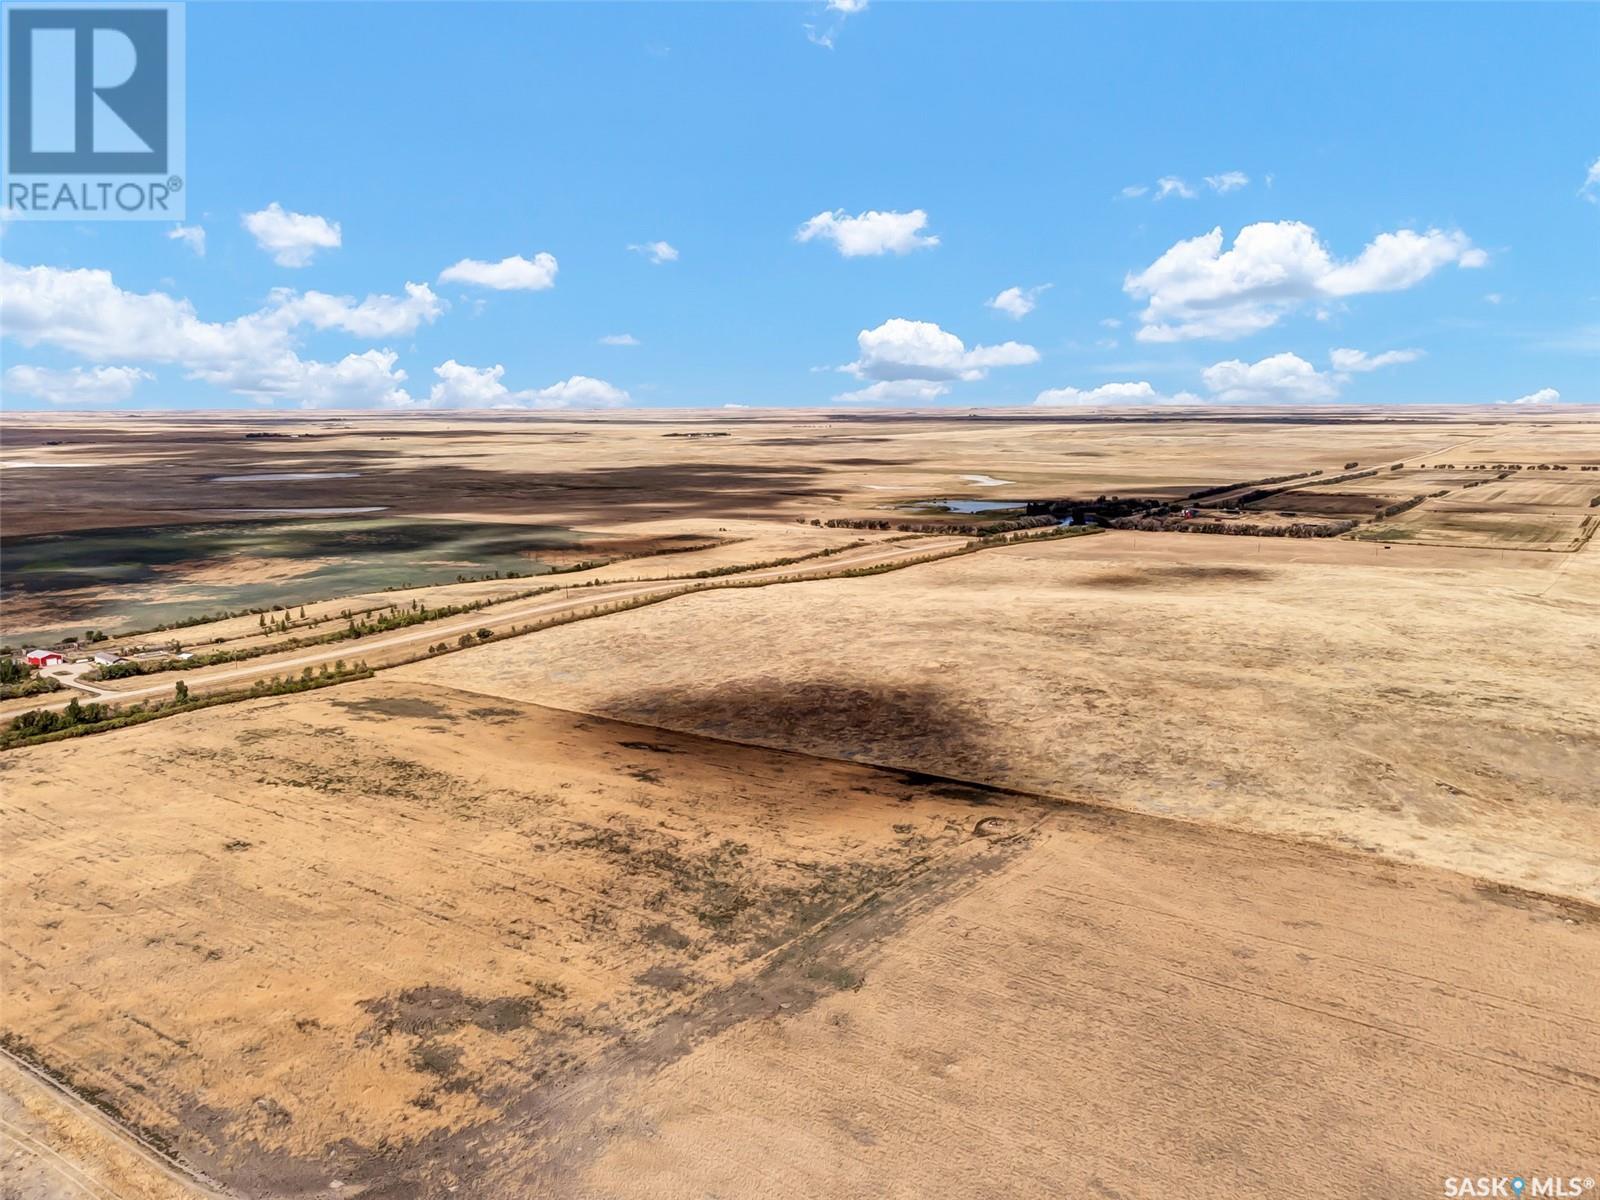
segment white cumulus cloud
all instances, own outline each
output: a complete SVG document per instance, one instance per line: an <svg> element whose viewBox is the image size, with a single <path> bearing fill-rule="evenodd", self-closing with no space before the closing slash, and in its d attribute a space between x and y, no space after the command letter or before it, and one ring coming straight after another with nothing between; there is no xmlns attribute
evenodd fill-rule
<svg viewBox="0 0 1600 1200"><path fill-rule="evenodd" d="M197 257L204 257L206 252L206 232L204 228L199 226L184 226L180 225L168 231L165 236L170 240L182 241Z"/></svg>
<svg viewBox="0 0 1600 1200"><path fill-rule="evenodd" d="M396 367L397 356L393 351L374 349L349 355L336 362L304 361L293 355L287 355L266 372L255 372L235 382L234 390L263 401L287 400L306 408L336 408L376 406L403 407L412 403L412 399L402 386L407 376L405 371Z"/></svg>
<svg viewBox="0 0 1600 1200"><path fill-rule="evenodd" d="M319 216L287 211L275 200L262 210L241 215L241 224L255 239L259 247L273 256L275 262L282 266L297 268L309 265L319 250L340 247L342 234L340 224Z"/></svg>
<svg viewBox="0 0 1600 1200"><path fill-rule="evenodd" d="M597 340L603 345L623 347L635 347L640 345L639 340L629 333L604 335Z"/></svg>
<svg viewBox="0 0 1600 1200"><path fill-rule="evenodd" d="M553 288L559 268L556 258L547 252L538 252L531 260L518 254L495 262L465 258L444 269L437 278L440 283L459 283L504 291L509 290L537 291Z"/></svg>
<svg viewBox="0 0 1600 1200"><path fill-rule="evenodd" d="M903 255L915 250L938 246L939 237L921 232L929 221L925 211L918 209L907 212L868 211L851 217L842 210L819 213L800 226L796 234L797 241L808 242L818 238L832 242L843 257L877 256L889 253Z"/></svg>
<svg viewBox="0 0 1600 1200"><path fill-rule="evenodd" d="M500 364L485 368L474 368L451 359L433 368L437 379L429 394L428 403L436 407L487 408L513 401L513 394L501 381L506 369Z"/></svg>
<svg viewBox="0 0 1600 1200"><path fill-rule="evenodd" d="M1158 178L1153 187L1143 184L1130 185L1121 189L1120 196L1129 200L1147 195L1158 201L1171 197L1183 199L1195 199L1199 194L1199 189L1180 176L1169 175ZM1250 182L1250 177L1242 171L1232 170L1202 177L1204 185L1216 194L1226 194L1246 187Z"/></svg>
<svg viewBox="0 0 1600 1200"><path fill-rule="evenodd" d="M598 407L618 407L629 402L630 396L628 392L603 380L575 374L566 380L542 389L535 390L533 394L536 406L546 408Z"/></svg>
<svg viewBox="0 0 1600 1200"><path fill-rule="evenodd" d="M629 396L627 392L604 381L584 376L575 376L542 389L511 390L503 382L505 368L499 364L482 368L465 365L451 359L433 369L437 379L426 400L427 406L446 408L527 408L548 409L614 407L627 403Z"/></svg>
<svg viewBox="0 0 1600 1200"><path fill-rule="evenodd" d="M1424 352L1417 349L1405 349L1384 352L1374 355L1359 350L1347 348L1338 348L1330 350L1330 361L1335 368L1342 372L1357 373L1368 372L1387 366L1412 362L1424 357Z"/></svg>
<svg viewBox="0 0 1600 1200"><path fill-rule="evenodd" d="M422 323L432 323L444 310L445 305L427 285L407 282L404 297L371 294L358 303L350 296L336 296L315 291L299 294L283 290L273 292L276 315L292 323L306 323L318 329L338 329L357 337L384 338L413 333Z"/></svg>
<svg viewBox="0 0 1600 1200"><path fill-rule="evenodd" d="M152 380L153 376L144 370L122 366L56 369L17 364L7 369L2 377L4 390L41 399L53 404L92 408L129 400L139 382Z"/></svg>
<svg viewBox="0 0 1600 1200"><path fill-rule="evenodd" d="M1561 394L1557 389L1546 387L1529 394L1510 400L1498 402L1502 404L1519 405L1543 405L1561 402Z"/></svg>
<svg viewBox="0 0 1600 1200"><path fill-rule="evenodd" d="M967 347L961 339L934 323L892 318L875 328L858 333L858 358L838 369L868 383L866 387L833 397L840 401L912 404L930 402L948 393L953 382L980 380L994 367L1032 364L1040 359L1036 348L1013 341L987 346Z"/></svg>
<svg viewBox="0 0 1600 1200"><path fill-rule="evenodd" d="M301 327L406 331L433 311L434 299L421 285L410 285L407 298L371 297L361 303L316 293L275 292L265 308L227 322L202 321L189 301L158 292L138 293L121 290L107 270L20 267L0 260L0 330L27 348L44 343L99 364L135 362L177 365L187 377L261 401L284 401L311 406L352 406L410 403L402 386L405 375L392 351L373 349L330 363L300 358L295 338Z"/></svg>
<svg viewBox="0 0 1600 1200"><path fill-rule="evenodd" d="M1579 195L1591 203L1600 203L1600 158L1597 158L1588 169L1584 183L1579 191Z"/></svg>
<svg viewBox="0 0 1600 1200"><path fill-rule="evenodd" d="M677 261L680 256L678 250L666 241L653 241L639 244L630 244L627 248L631 251L647 257L652 264L659 265Z"/></svg>
<svg viewBox="0 0 1600 1200"><path fill-rule="evenodd" d="M875 328L858 333L859 357L842 369L864 380L890 382L913 380L942 382L980 379L993 367L1031 364L1040 360L1036 348L1013 341L968 349L959 337L942 329L937 323L892 318Z"/></svg>
<svg viewBox="0 0 1600 1200"><path fill-rule="evenodd" d="M1220 195L1241 189L1248 185L1250 181L1249 176L1239 171L1227 171L1216 175L1205 176L1204 180L1207 186Z"/></svg>
<svg viewBox="0 0 1600 1200"><path fill-rule="evenodd" d="M1339 393L1339 380L1332 375L1318 371L1312 364L1292 353L1280 353L1249 364L1239 360L1220 362L1202 370L1202 380L1217 402L1225 404L1247 404L1268 403L1289 404L1326 402L1336 399Z"/></svg>
<svg viewBox="0 0 1600 1200"><path fill-rule="evenodd" d="M808 40L814 44L832 50L847 18L862 13L868 6L868 0L827 0L825 10L832 18L831 23L824 27L806 23L802 27Z"/></svg>
<svg viewBox="0 0 1600 1200"><path fill-rule="evenodd" d="M1045 390L1039 393L1034 403L1038 406L1117 406L1163 404L1200 404L1206 402L1200 397L1184 390L1172 395L1163 394L1146 381L1110 382L1087 390L1070 387Z"/></svg>
<svg viewBox="0 0 1600 1200"><path fill-rule="evenodd" d="M1019 320L1035 310L1039 296L1054 285L1045 284L1027 288L1016 286L1005 289L989 300L985 301L986 305L1015 319Z"/></svg>
<svg viewBox="0 0 1600 1200"><path fill-rule="evenodd" d="M1309 301L1341 299L1360 294L1408 289L1452 261L1463 267L1482 266L1487 257L1460 232L1402 230L1378 235L1353 261L1337 262L1309 226L1298 221L1254 223L1241 229L1231 248L1224 250L1222 228L1175 244L1150 266L1125 278L1124 292L1146 302L1137 337L1145 342L1169 342L1200 338L1232 339L1272 327L1287 313Z"/></svg>
<svg viewBox="0 0 1600 1200"><path fill-rule="evenodd" d="M849 403L860 403L914 405L930 403L949 393L949 384L918 380L875 381L866 387L834 395L833 399L838 402Z"/></svg>

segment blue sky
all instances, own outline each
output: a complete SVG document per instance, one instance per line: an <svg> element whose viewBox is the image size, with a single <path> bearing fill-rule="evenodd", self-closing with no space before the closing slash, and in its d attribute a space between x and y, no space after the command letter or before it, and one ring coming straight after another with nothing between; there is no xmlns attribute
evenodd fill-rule
<svg viewBox="0 0 1600 1200"><path fill-rule="evenodd" d="M921 4L836 0L836 4L189 4L187 220L186 238L155 222L3 223L5 407L515 407L1242 403L1600 401L1600 5Z"/></svg>

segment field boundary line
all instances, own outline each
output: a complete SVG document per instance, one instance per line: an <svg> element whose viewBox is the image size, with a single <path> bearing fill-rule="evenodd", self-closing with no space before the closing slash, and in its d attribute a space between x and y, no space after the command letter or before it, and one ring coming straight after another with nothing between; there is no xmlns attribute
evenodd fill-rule
<svg viewBox="0 0 1600 1200"><path fill-rule="evenodd" d="M176 1156L156 1146L134 1128L115 1119L80 1096L67 1084L54 1078L40 1066L17 1054L8 1047L0 1045L0 1055L27 1076L43 1085L47 1091L74 1113L84 1117L116 1137L166 1178L209 1200L238 1200L240 1194L222 1185Z"/></svg>

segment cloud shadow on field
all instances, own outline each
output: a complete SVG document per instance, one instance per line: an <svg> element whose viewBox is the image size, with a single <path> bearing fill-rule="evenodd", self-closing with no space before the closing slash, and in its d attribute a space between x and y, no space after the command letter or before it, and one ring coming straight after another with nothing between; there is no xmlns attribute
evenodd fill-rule
<svg viewBox="0 0 1600 1200"><path fill-rule="evenodd" d="M695 690L668 688L645 690L617 698L602 706L607 716L735 741L748 741L846 759L894 766L936 749L938 761L981 761L992 748L990 723L980 710L933 685L895 686L859 679L785 681L761 677Z"/></svg>

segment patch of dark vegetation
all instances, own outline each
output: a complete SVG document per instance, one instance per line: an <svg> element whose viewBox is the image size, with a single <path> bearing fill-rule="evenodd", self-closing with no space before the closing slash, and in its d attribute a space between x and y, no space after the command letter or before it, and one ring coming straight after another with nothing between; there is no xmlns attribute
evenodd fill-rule
<svg viewBox="0 0 1600 1200"><path fill-rule="evenodd" d="M524 1028L543 1008L543 1000L563 997L565 991L557 985L547 985L541 995L478 998L447 987L425 986L408 989L397 994L361 1002L360 1007L374 1019L365 1037L370 1040L399 1033L428 1038L470 1024L488 1032L501 1034Z"/></svg>
<svg viewBox="0 0 1600 1200"><path fill-rule="evenodd" d="M448 710L432 702L418 698L404 697L375 697L359 700L336 699L331 702L334 706L369 719L392 717L427 718L453 721L454 715Z"/></svg>
<svg viewBox="0 0 1600 1200"><path fill-rule="evenodd" d="M289 606L391 584L447 583L459 575L460 566L424 567L421 562L465 563L511 576L537 572L528 561L543 549L559 550L573 540L569 529L551 526L525 526L496 522L397 518L392 513L356 519L265 519L106 527L0 539L7 598L44 596L72 622L127 603L108 599L105 590L155 585L241 557L330 563L311 574L278 584L243 587L239 593ZM377 476L334 480L329 507L386 506L390 482ZM219 510L284 503L269 484L211 485ZM73 503L75 511L116 512L127 509L126 496L103 504ZM296 491L295 504L317 508L318 481L309 481ZM176 480L186 499L169 510L174 514L194 510L191 479ZM167 613L175 608L152 602L148 611ZM152 481L142 472L138 486L147 489ZM177 623L198 613L174 612ZM93 488L106 481L77 480ZM387 499L364 499L362 490Z"/></svg>
<svg viewBox="0 0 1600 1200"><path fill-rule="evenodd" d="M1054 529L1061 523L1055 518L1045 514L998 519L999 513L1020 511L1020 503L1017 509L995 510L996 518L982 521L960 520L949 515L935 516L935 510L927 511L917 519L897 522L881 518L843 518L813 519L811 525L826 528L847 528L922 533L945 533L981 537L1032 530Z"/></svg>
<svg viewBox="0 0 1600 1200"><path fill-rule="evenodd" d="M0 657L0 699L11 699L61 690L62 686L58 681L42 674L26 662L8 657Z"/></svg>
<svg viewBox="0 0 1600 1200"><path fill-rule="evenodd" d="M437 1076L445 1080L451 1080L457 1077L462 1054L460 1047L434 1041L422 1041L413 1049L410 1060L413 1067L420 1072Z"/></svg>
<svg viewBox="0 0 1600 1200"><path fill-rule="evenodd" d="M623 741L618 744L625 748L663 754L678 754L683 752L677 748L666 744L646 741Z"/></svg>
<svg viewBox="0 0 1600 1200"><path fill-rule="evenodd" d="M987 806L994 803L994 794L987 789L973 785L961 784L957 785L941 785L929 789L932 794L942 798L959 800L973 806Z"/></svg>
<svg viewBox="0 0 1600 1200"><path fill-rule="evenodd" d="M267 1096L260 1096L253 1101L253 1107L262 1114L263 1120L268 1128L283 1128L293 1123L292 1113L275 1099Z"/></svg>
<svg viewBox="0 0 1600 1200"><path fill-rule="evenodd" d="M768 675L698 690L671 688L632 693L609 704L609 714L624 720L737 741L770 742L812 748L831 756L870 762L905 758L908 750L937 746L943 756L981 761L987 756L989 723L980 709L955 699L934 683L896 686L869 680L814 680L776 685ZM901 771L902 778L915 787L972 787L962 780Z"/></svg>
<svg viewBox="0 0 1600 1200"><path fill-rule="evenodd" d="M813 963L804 967L803 974L806 979L822 984L836 991L857 991L865 984L865 974L842 966Z"/></svg>
<svg viewBox="0 0 1600 1200"><path fill-rule="evenodd" d="M240 700L294 694L353 680L370 678L372 673L362 661L354 667L314 674L308 666L300 677L276 677L258 680L247 689L209 693L199 697L191 697L182 681L177 684L171 701L141 702L128 706L115 706L98 702L82 704L75 695L62 710L30 710L0 726L0 751L113 730Z"/></svg>
<svg viewBox="0 0 1600 1200"><path fill-rule="evenodd" d="M234 839L224 843L224 850L232 852L241 852L250 849L254 843L241 839Z"/></svg>
<svg viewBox="0 0 1600 1200"><path fill-rule="evenodd" d="M1357 528L1359 523L1356 519L1297 520L1273 523L1227 519L1195 519L1179 516L1143 516L1123 518L1110 523L1113 529L1232 536L1303 538L1328 538L1340 536Z"/></svg>
<svg viewBox="0 0 1600 1200"><path fill-rule="evenodd" d="M1108 572L1082 580L1082 586L1117 590L1160 586L1166 584L1190 584L1263 582L1275 578L1275 572L1258 568L1222 565L1174 565Z"/></svg>
<svg viewBox="0 0 1600 1200"><path fill-rule="evenodd" d="M680 968L664 965L656 965L634 977L635 983L670 992L679 992L691 989L698 983L695 977Z"/></svg>
<svg viewBox="0 0 1600 1200"><path fill-rule="evenodd" d="M346 736L344 730L316 731L319 736L341 739L342 751L336 761L316 765L293 753L252 756L247 763L240 759L240 769L249 769L256 778L286 787L300 788L331 796L387 797L429 807L449 806L466 807L480 799L479 794L456 775L426 767L416 761L377 751L358 738Z"/></svg>
<svg viewBox="0 0 1600 1200"><path fill-rule="evenodd" d="M486 706L469 709L466 714L475 719L500 724L523 716L520 710L512 708L492 706Z"/></svg>
<svg viewBox="0 0 1600 1200"><path fill-rule="evenodd" d="M1252 511L1271 509L1288 513L1324 516L1371 516L1386 506L1388 498L1379 494L1328 492L1303 489L1262 501L1256 501L1248 506Z"/></svg>
<svg viewBox="0 0 1600 1200"><path fill-rule="evenodd" d="M660 894L664 902L673 900L710 936L724 945L739 945L752 958L837 912L842 907L896 879L907 864L788 862L777 864L752 859L749 845L728 839L702 850L652 827L595 827L565 844L571 848L604 854L628 875L657 876L666 885ZM665 921L644 931L645 938L673 949L686 949L691 940Z"/></svg>
<svg viewBox="0 0 1600 1200"><path fill-rule="evenodd" d="M693 940L666 921L648 927L641 931L641 936L653 944L674 950L684 950L692 944Z"/></svg>

